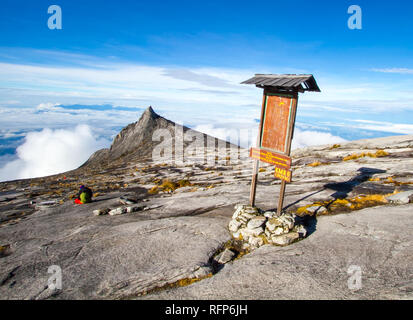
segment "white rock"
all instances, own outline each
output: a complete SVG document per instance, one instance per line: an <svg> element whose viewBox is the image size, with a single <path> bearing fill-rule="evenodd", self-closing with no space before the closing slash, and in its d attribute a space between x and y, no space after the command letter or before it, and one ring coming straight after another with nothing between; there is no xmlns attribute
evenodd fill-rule
<svg viewBox="0 0 413 320"><path fill-rule="evenodd" d="M268 211L264 213L264 215L266 218L270 218L269 219L274 217L275 215L276 217L276 213L274 212Z"/></svg>
<svg viewBox="0 0 413 320"><path fill-rule="evenodd" d="M239 207L235 212L232 217L232 219L237 219L240 214L242 211L242 207Z"/></svg>
<svg viewBox="0 0 413 320"><path fill-rule="evenodd" d="M109 215L113 216L118 215L124 214L126 211L126 209L121 207L119 208L117 208L109 211Z"/></svg>
<svg viewBox="0 0 413 320"><path fill-rule="evenodd" d="M282 223L284 227L288 227L286 228L291 229L294 227L294 219L290 216L284 215L286 216L282 216L278 218Z"/></svg>
<svg viewBox="0 0 413 320"><path fill-rule="evenodd" d="M237 232L240 227L241 227L242 223L236 220L231 220L229 224L229 230L232 232Z"/></svg>
<svg viewBox="0 0 413 320"><path fill-rule="evenodd" d="M276 228L283 225L282 221L278 218L272 218L267 221L266 226L267 227L269 231L273 232Z"/></svg>
<svg viewBox="0 0 413 320"><path fill-rule="evenodd" d="M298 233L301 238L305 238L307 235L307 230L303 225L299 225L295 227L295 231Z"/></svg>
<svg viewBox="0 0 413 320"><path fill-rule="evenodd" d="M395 194L385 198L391 203L396 204L407 204L410 202L410 198L413 194L413 190L409 190L411 191L407 191Z"/></svg>
<svg viewBox="0 0 413 320"><path fill-rule="evenodd" d="M266 218L264 217L254 217L248 222L247 227L247 228L251 230L254 229L261 227L265 224L266 220Z"/></svg>
<svg viewBox="0 0 413 320"><path fill-rule="evenodd" d="M260 228L257 228L250 230L252 234L252 236L258 236L264 233L264 229L262 227L258 227Z"/></svg>
<svg viewBox="0 0 413 320"><path fill-rule="evenodd" d="M235 253L229 249L225 249L219 256L218 259L216 259L217 262L221 264L225 264L229 262L235 257Z"/></svg>
<svg viewBox="0 0 413 320"><path fill-rule="evenodd" d="M263 245L264 244L264 240L260 237L250 237L248 242L251 246L255 247L259 247Z"/></svg>
<svg viewBox="0 0 413 320"><path fill-rule="evenodd" d="M93 211L93 213L95 216L106 215L109 213L110 209L106 208L104 209L98 209Z"/></svg>
<svg viewBox="0 0 413 320"><path fill-rule="evenodd" d="M249 220L255 217L256 215L249 214L249 213L244 212L240 214L239 218L243 218L247 220Z"/></svg>
<svg viewBox="0 0 413 320"><path fill-rule="evenodd" d="M280 235L284 234L284 228L282 227L278 227L273 231L274 235Z"/></svg>
<svg viewBox="0 0 413 320"><path fill-rule="evenodd" d="M231 235L235 238L238 239L240 236L241 235L240 232L235 232Z"/></svg>
<svg viewBox="0 0 413 320"><path fill-rule="evenodd" d="M243 239L243 240L248 241L249 237L252 235L250 230L249 230L245 228L241 229L240 228L239 232Z"/></svg>
<svg viewBox="0 0 413 320"><path fill-rule="evenodd" d="M288 245L299 239L299 234L296 232L292 232L287 234L286 234L272 237L271 240L274 244L281 245L281 246Z"/></svg>

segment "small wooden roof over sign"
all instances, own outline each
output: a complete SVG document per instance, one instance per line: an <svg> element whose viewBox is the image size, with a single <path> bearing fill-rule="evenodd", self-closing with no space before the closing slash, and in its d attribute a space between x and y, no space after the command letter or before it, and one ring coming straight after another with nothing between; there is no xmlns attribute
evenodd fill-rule
<svg viewBox="0 0 413 320"><path fill-rule="evenodd" d="M272 88L281 90L292 91L304 92L306 91L321 92L316 82L315 78L311 75L281 74L257 74L252 78L241 83L244 84L254 84L260 88Z"/></svg>

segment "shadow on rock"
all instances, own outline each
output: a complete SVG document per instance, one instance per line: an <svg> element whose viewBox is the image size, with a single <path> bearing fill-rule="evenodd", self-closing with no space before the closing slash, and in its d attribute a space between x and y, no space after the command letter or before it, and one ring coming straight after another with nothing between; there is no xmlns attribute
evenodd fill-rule
<svg viewBox="0 0 413 320"><path fill-rule="evenodd" d="M331 195L335 200L339 199L343 199L347 197L356 187L372 178L374 174L384 173L387 171L373 168L358 168L359 174L348 181L339 183L331 183L324 185L325 189L335 190L336 192Z"/></svg>
<svg viewBox="0 0 413 320"><path fill-rule="evenodd" d="M310 236L311 235L316 231L317 227L317 218L315 213L314 215L296 216L295 219L295 224L299 225L300 224L304 226L307 232L306 237Z"/></svg>

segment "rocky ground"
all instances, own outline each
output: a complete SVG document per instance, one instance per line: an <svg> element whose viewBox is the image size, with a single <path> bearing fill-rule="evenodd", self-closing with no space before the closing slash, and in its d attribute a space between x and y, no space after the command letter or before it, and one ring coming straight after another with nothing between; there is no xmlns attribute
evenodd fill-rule
<svg viewBox="0 0 413 320"><path fill-rule="evenodd" d="M254 250L242 249L242 239L233 239L227 227L235 211L235 205L248 203L252 164L246 157L248 151L240 149L242 161L231 163L225 151L215 154L215 164L185 163L181 165L145 160L118 159L105 166L86 166L64 174L43 178L0 183L0 296L5 299L340 299L413 299L413 293L413 213L412 195L413 191L413 136L401 136L301 149L293 153L293 182L286 187L285 211L296 216L306 226L307 237L287 246L265 244ZM264 211L275 210L278 202L279 182L273 177L275 169L262 164L257 191L257 206ZM80 184L87 184L95 193L94 202L86 205L73 205L73 198ZM58 265L62 271L62 290L53 291L48 288L48 267ZM359 290L349 289L349 268L353 264L362 270L362 286ZM114 209L113 214L97 215L108 211ZM116 214L118 208L126 213Z"/></svg>

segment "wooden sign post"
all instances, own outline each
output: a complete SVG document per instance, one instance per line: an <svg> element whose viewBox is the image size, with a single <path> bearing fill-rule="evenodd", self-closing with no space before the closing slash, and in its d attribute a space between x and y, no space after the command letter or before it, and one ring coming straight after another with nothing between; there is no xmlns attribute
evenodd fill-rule
<svg viewBox="0 0 413 320"><path fill-rule="evenodd" d="M250 195L250 205L255 206L256 191L259 167L259 161L265 162L274 165L275 169L275 177L282 180L280 189L280 193L278 201L277 214L281 214L283 207L286 185L292 181L291 159L290 157L292 140L294 131L298 98L298 92L313 91L320 92L313 75L262 75L258 74L253 78L242 83L249 84L256 84L256 86L264 89L260 123L257 140L257 148L250 148L250 157L256 160L254 162Z"/></svg>

